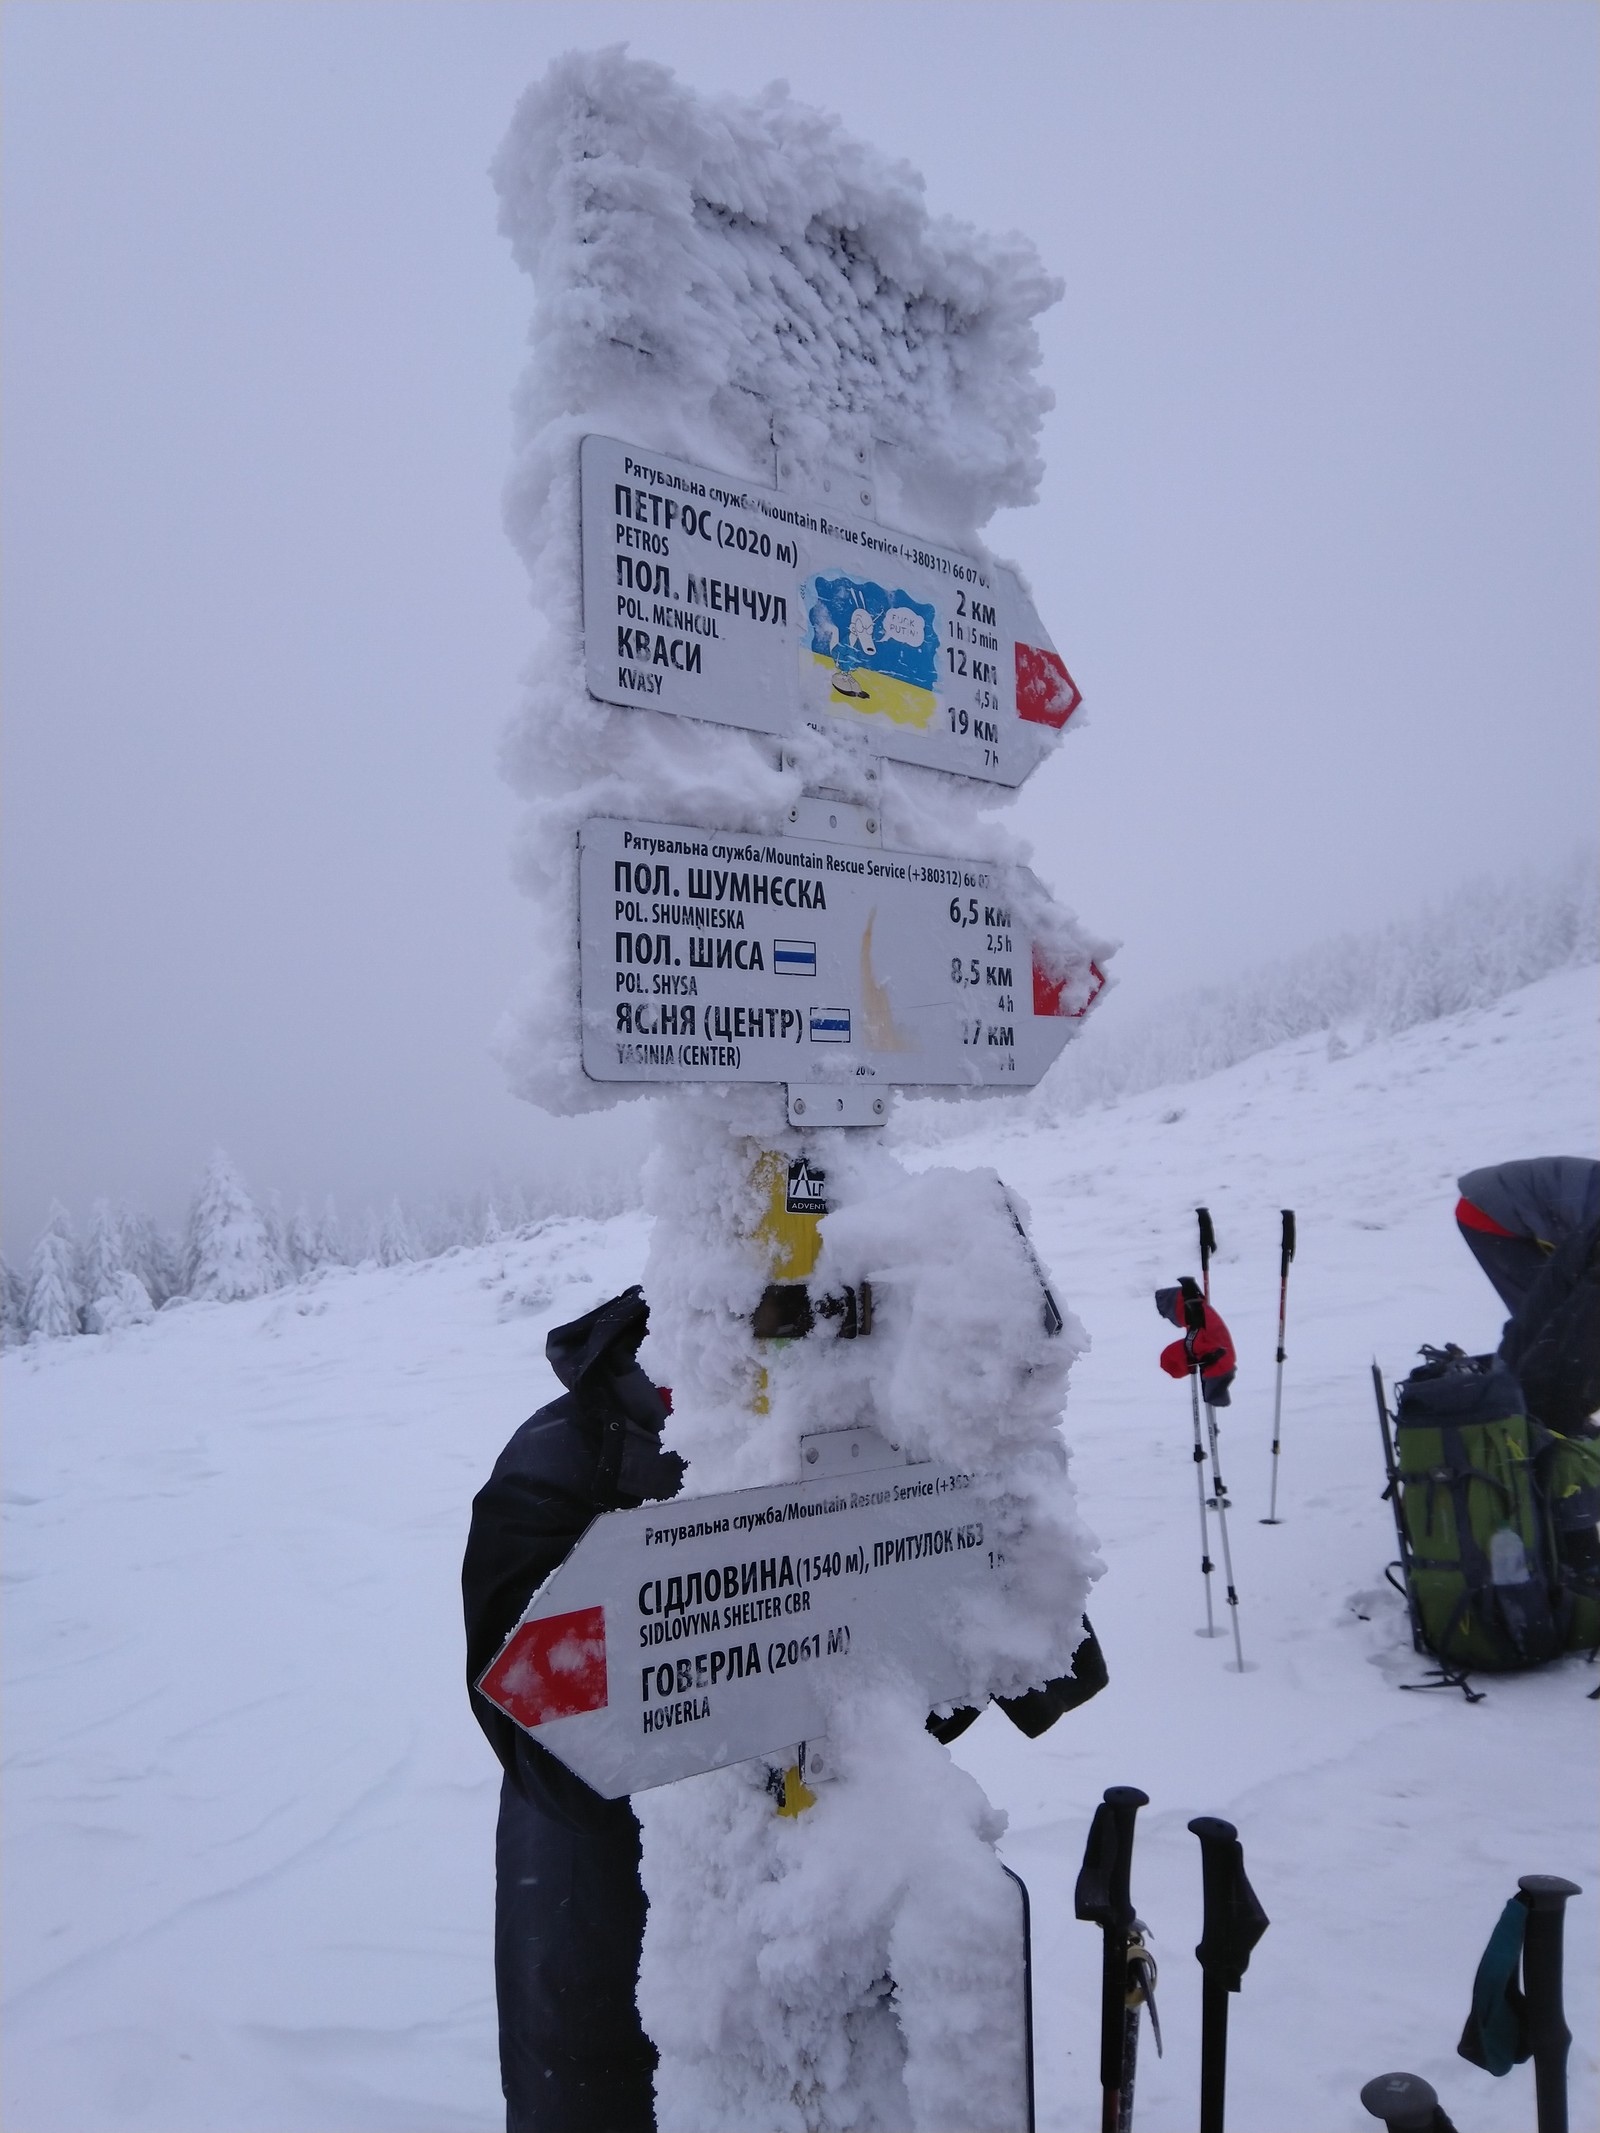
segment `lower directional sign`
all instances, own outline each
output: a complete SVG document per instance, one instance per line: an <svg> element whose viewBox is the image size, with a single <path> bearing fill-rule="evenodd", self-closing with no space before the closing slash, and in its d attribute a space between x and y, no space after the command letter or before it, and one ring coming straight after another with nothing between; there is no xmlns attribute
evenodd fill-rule
<svg viewBox="0 0 1600 2133"><path fill-rule="evenodd" d="M1019 888L1041 903L1044 893L1023 869L859 846L597 819L583 825L580 840L580 932L584 1070L593 1080L1032 1087L1055 1060L1104 981L1085 956L1076 988L1048 975L1014 905Z"/></svg>
<svg viewBox="0 0 1600 2133"><path fill-rule="evenodd" d="M994 1583L998 1566L971 1474L925 1463L602 1514L540 1590L478 1685L481 1691L594 1789L610 1798L791 1747L827 1733L830 1688L863 1667L891 1665L905 1672L929 1704L982 1694L958 1648L963 1602Z"/></svg>

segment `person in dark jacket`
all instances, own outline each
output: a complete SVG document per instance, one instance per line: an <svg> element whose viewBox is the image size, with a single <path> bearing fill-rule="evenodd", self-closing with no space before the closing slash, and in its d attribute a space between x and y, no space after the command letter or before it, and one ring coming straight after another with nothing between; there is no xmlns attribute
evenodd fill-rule
<svg viewBox="0 0 1600 2133"><path fill-rule="evenodd" d="M1478 1169L1460 1178L1456 1218L1463 1237L1512 1314L1504 1326L1499 1353L1519 1380L1528 1411L1548 1428L1565 1435L1595 1434L1590 1418L1600 1403L1600 1161L1575 1157L1545 1157Z"/></svg>
<svg viewBox="0 0 1600 2133"><path fill-rule="evenodd" d="M635 1992L645 1913L638 1822L627 1799L602 1799L475 1688L537 1589L567 1555L595 1515L676 1495L684 1464L659 1441L669 1402L636 1362L649 1311L638 1286L549 1334L546 1355L567 1391L517 1429L475 1500L462 1574L469 1699L503 1771L496 1851L495 1961L501 2067L509 2133L649 2133L654 2124L652 2080L656 2055L639 2022Z"/></svg>

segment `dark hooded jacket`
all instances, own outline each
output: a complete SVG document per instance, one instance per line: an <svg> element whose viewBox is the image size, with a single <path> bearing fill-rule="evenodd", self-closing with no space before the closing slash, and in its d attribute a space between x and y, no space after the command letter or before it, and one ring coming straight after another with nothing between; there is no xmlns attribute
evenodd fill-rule
<svg viewBox="0 0 1600 2133"><path fill-rule="evenodd" d="M636 1287L548 1336L546 1354L567 1391L517 1430L475 1501L463 1570L468 1682L473 1710L504 1768L496 1842L495 1968L500 2061L509 2133L651 2133L655 2055L636 2012L636 1984L645 1915L638 1824L628 1799L603 1799L477 1692L475 1686L537 1589L565 1558L594 1516L676 1493L683 1463L659 1444L668 1402L635 1361L649 1311Z"/></svg>
<svg viewBox="0 0 1600 2133"><path fill-rule="evenodd" d="M1458 1179L1459 1200L1455 1214L1464 1238L1513 1315L1520 1310L1551 1255L1576 1234L1588 1232L1600 1223L1600 1160L1570 1156L1523 1159L1475 1170Z"/></svg>
<svg viewBox="0 0 1600 2133"><path fill-rule="evenodd" d="M635 1361L648 1321L648 1306L637 1286L547 1336L546 1357L567 1391L516 1430L475 1499L462 1574L469 1693L474 1713L507 1774L527 1797L537 1797L552 1811L589 1823L603 1802L475 1689L477 1682L517 1623L533 1593L565 1558L594 1517L603 1512L673 1496L681 1485L683 1462L659 1444L668 1403Z"/></svg>
<svg viewBox="0 0 1600 2133"><path fill-rule="evenodd" d="M1549 1428L1564 1434L1592 1434L1591 1416L1600 1404L1600 1162L1579 1157L1546 1157L1481 1169L1461 1177L1457 1219L1462 1235L1512 1314L1503 1330L1499 1353L1520 1382L1527 1410Z"/></svg>

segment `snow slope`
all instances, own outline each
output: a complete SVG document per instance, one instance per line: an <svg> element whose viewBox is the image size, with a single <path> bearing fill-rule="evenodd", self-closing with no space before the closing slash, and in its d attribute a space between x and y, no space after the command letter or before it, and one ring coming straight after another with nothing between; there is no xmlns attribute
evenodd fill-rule
<svg viewBox="0 0 1600 2133"><path fill-rule="evenodd" d="M993 1164L1028 1201L1040 1254L1095 1344L1075 1367L1067 1420L1081 1502L1110 1566L1091 1603L1114 1678L1107 1694L1032 1745L989 1712L955 1751L1012 1819L1004 1849L1034 1893L1041 2128L1096 2124L1097 1934L1071 1919L1071 1892L1092 1805L1109 1782L1146 1788L1133 1887L1161 1960L1165 2061L1143 2048L1138 2123L1150 2132L1193 2124L1197 2098L1199 1870L1188 1817L1219 1812L1239 1823L1251 1876L1273 1921L1232 2012L1229 2124L1239 2133L1367 2127L1360 2082L1397 2065L1432 2079L1464 2133L1530 2124L1530 2071L1496 2082L1453 2055L1477 1954L1519 1871L1561 1871L1585 1886L1568 1917L1574 2127L1600 2113L1592 2023L1600 1899L1591 1672L1578 1660L1490 1684L1486 1703L1396 1693L1420 1671L1381 1569L1393 1550L1366 1369L1374 1353L1396 1374L1422 1339L1492 1345L1499 1309L1450 1223L1457 1172L1514 1154L1596 1149L1595 973L1587 969L1338 1057L1322 1035L1046 1129L1016 1127L996 1105L928 1161ZM489 1943L495 1771L461 1693L456 1575L469 1498L511 1427L554 1388L541 1356L546 1328L639 1276L648 1240L643 1216L553 1221L505 1243L401 1269L344 1271L249 1303L184 1305L147 1325L5 1355L4 2124L24 2132L490 2128L499 2123ZM1224 1440L1249 1673L1192 1632L1201 1615L1187 1396L1154 1369L1165 1334L1149 1292L1192 1266L1195 1202L1210 1204L1221 1240L1213 1293L1239 1339L1242 1370ZM1264 1528L1280 1206L1296 1208L1280 1528Z"/></svg>

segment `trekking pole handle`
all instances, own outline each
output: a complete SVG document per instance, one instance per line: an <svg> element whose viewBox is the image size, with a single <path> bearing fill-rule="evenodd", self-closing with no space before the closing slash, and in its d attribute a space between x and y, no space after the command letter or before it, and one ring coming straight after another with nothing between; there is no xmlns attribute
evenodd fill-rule
<svg viewBox="0 0 1600 2133"><path fill-rule="evenodd" d="M1217 1983L1230 1992L1238 1992L1253 1949L1266 1930L1269 1922L1245 1875L1242 1848L1235 1825L1218 1817L1194 1817L1187 1825L1202 1847L1203 1903L1202 1939L1194 1951L1208 1982Z"/></svg>
<svg viewBox="0 0 1600 2133"><path fill-rule="evenodd" d="M1582 1892L1579 1886L1560 1876L1530 1875L1519 1877L1518 1889L1529 1910L1523 1953L1523 1983L1527 2009L1528 2037L1535 2065L1538 2133L1567 2133L1566 2059L1571 2038L1563 2007L1563 1942L1565 1906L1569 1898Z"/></svg>
<svg viewBox="0 0 1600 2133"><path fill-rule="evenodd" d="M1291 1210L1281 1210L1281 1279L1286 1280L1290 1264L1295 1256L1296 1242L1295 1213Z"/></svg>
<svg viewBox="0 0 1600 2133"><path fill-rule="evenodd" d="M1206 1312L1205 1299L1199 1284L1190 1277L1179 1277L1178 1285L1182 1301L1183 1316L1186 1333L1190 1337L1204 1329ZM1191 1367L1196 1367L1193 1363L1191 1354Z"/></svg>
<svg viewBox="0 0 1600 2133"><path fill-rule="evenodd" d="M1203 1281L1208 1295L1209 1289L1209 1263L1217 1248L1217 1240L1212 1218L1208 1208L1200 1207L1196 1210L1198 1226L1200 1261Z"/></svg>
<svg viewBox="0 0 1600 2133"><path fill-rule="evenodd" d="M1455 2133L1454 2127L1440 2106L1434 2088L1420 2077L1402 2071L1377 2077L1365 2084L1360 2092L1360 2100L1369 2114L1383 2120L1390 2133Z"/></svg>
<svg viewBox="0 0 1600 2133"><path fill-rule="evenodd" d="M1104 1793L1104 1802L1111 1811L1116 1835L1116 1846L1111 1873L1109 1915L1112 1929L1126 1936L1136 1920L1130 1894L1131 1866L1135 1818L1139 1808L1148 1803L1149 1796L1137 1787L1113 1786Z"/></svg>

